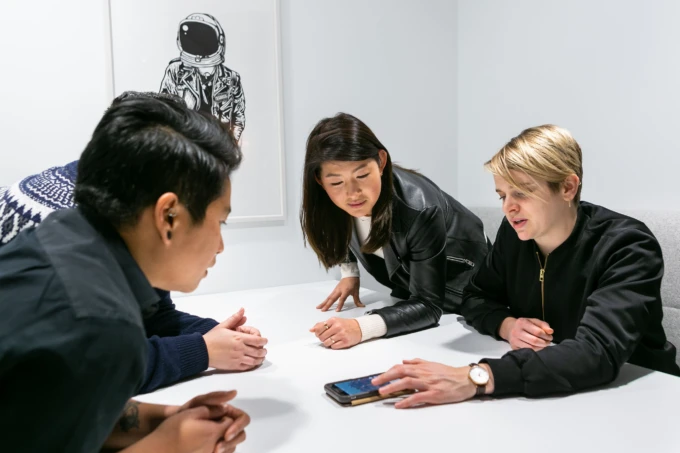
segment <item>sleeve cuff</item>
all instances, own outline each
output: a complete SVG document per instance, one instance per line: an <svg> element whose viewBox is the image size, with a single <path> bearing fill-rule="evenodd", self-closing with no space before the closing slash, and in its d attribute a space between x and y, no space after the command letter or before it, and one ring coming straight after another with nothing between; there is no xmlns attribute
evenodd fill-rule
<svg viewBox="0 0 680 453"><path fill-rule="evenodd" d="M179 336L174 338L179 356L180 369L181 375L180 379L200 373L208 368L209 358L206 344L200 332L191 334Z"/></svg>
<svg viewBox="0 0 680 453"><path fill-rule="evenodd" d="M359 277L360 275L358 264L354 262L340 264L341 278L355 277Z"/></svg>
<svg viewBox="0 0 680 453"><path fill-rule="evenodd" d="M503 340L499 334L499 330L502 323L505 319L513 316L509 311L497 310L499 311L494 311L486 315L483 319L481 324L481 328L482 332L493 337L498 340Z"/></svg>
<svg viewBox="0 0 680 453"><path fill-rule="evenodd" d="M207 333L219 324L216 320L209 318L205 318L195 326L194 331L203 335Z"/></svg>
<svg viewBox="0 0 680 453"><path fill-rule="evenodd" d="M489 366L493 375L494 383L494 390L493 395L497 396L514 395L523 394L524 390L524 385L522 377L522 373L520 368L511 355L507 354L499 359L482 359L479 363L487 363Z"/></svg>
<svg viewBox="0 0 680 453"><path fill-rule="evenodd" d="M362 342L373 338L382 337L387 333L387 327L385 322L381 316L377 315L370 315L357 318L356 319L360 327L362 335Z"/></svg>

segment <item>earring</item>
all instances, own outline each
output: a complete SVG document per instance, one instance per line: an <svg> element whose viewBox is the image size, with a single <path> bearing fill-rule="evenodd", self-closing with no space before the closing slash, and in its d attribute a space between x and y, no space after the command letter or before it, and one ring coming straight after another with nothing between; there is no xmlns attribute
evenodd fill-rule
<svg viewBox="0 0 680 453"><path fill-rule="evenodd" d="M569 200L568 205L569 209L571 207L571 203Z"/></svg>
<svg viewBox="0 0 680 453"><path fill-rule="evenodd" d="M168 216L168 217L172 218L176 217L176 213L173 211L169 211Z"/></svg>

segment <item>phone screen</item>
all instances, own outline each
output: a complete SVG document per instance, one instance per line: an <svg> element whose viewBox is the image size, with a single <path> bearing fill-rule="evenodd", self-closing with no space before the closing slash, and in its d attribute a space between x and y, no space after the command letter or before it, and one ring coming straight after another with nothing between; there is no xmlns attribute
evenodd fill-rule
<svg viewBox="0 0 680 453"><path fill-rule="evenodd" d="M342 391L349 396L353 396L370 392L378 390L381 386L375 386L370 383L372 379L378 376L377 374L371 376L335 383L334 386Z"/></svg>

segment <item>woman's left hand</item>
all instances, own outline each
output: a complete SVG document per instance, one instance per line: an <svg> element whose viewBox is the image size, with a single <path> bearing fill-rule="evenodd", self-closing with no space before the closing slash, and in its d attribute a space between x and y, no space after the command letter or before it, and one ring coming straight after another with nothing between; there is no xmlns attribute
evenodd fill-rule
<svg viewBox="0 0 680 453"><path fill-rule="evenodd" d="M346 319L333 317L324 322L320 322L316 324L310 329L319 339L325 347L333 349L342 349L349 348L361 342L362 336L361 330L358 322L354 319Z"/></svg>

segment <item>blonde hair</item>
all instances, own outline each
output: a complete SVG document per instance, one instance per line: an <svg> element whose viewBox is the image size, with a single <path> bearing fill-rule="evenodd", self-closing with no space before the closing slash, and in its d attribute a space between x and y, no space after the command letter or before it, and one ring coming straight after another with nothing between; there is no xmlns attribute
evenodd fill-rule
<svg viewBox="0 0 680 453"><path fill-rule="evenodd" d="M526 174L533 179L547 182L548 186L554 193L558 192L562 184L568 176L575 174L581 182L583 176L582 161L582 152L580 146L567 130L554 125L544 125L527 129L512 139L483 166L495 176L500 176L515 187L522 188L523 185L512 177L511 171L518 171ZM581 192L580 182L573 202L579 203ZM528 196L537 196L529 193Z"/></svg>

